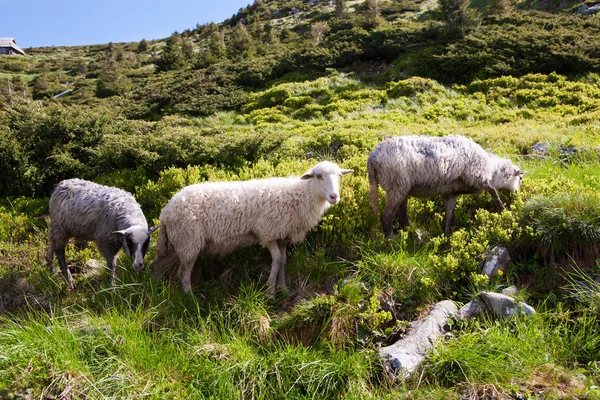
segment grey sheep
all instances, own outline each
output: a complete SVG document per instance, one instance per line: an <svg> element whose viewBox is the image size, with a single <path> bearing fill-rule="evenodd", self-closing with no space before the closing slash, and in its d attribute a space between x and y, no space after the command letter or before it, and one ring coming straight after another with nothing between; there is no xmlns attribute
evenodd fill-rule
<svg viewBox="0 0 600 400"><path fill-rule="evenodd" d="M115 187L109 187L79 179L68 179L60 182L54 190L50 198L49 207L50 224L49 243L46 253L46 259L49 269L54 273L53 259L56 254L63 275L70 287L73 287L73 280L65 260L65 246L70 238L85 241L95 241L100 252L105 259L111 275L111 284L115 285L116 263L117 255L121 247L133 260L133 267L140 272L144 267L144 257L147 251L151 234L156 228L149 229L146 219L139 205L130 193Z"/></svg>
<svg viewBox="0 0 600 400"><path fill-rule="evenodd" d="M340 202L339 187L339 178L353 171L339 168L336 164L322 161L300 177L258 179L238 182L209 182L187 186L173 196L161 212L160 219L161 228L157 244L158 255L152 266L153 276L160 277L168 266L179 259L178 277L182 291L188 293L191 289L191 275L195 261L201 253L213 255L227 255L238 249L255 245L259 245L269 250L272 258L272 263L268 281L268 296L273 297L276 286L287 291L285 280L286 247L288 243L296 244L303 240L310 229L316 226L329 206Z"/></svg>
<svg viewBox="0 0 600 400"><path fill-rule="evenodd" d="M384 233L387 239L393 239L393 219L397 217L402 228L408 226L407 205L408 196L427 197L437 195L444 196L446 205L445 234L449 236L457 195L477 193L485 190L490 193L500 212L504 210L504 206L498 194L497 189L519 190L524 172L509 160L500 157L484 149L472 140L466 137L450 135L445 137L415 136L390 137L378 145L369 156L367 164L370 189L370 201L373 212L378 215L378 184L386 193L386 204L381 219Z"/></svg>

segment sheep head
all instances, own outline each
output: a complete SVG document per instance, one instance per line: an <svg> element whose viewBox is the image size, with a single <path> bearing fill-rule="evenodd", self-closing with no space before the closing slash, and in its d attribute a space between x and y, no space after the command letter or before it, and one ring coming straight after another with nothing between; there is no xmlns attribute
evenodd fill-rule
<svg viewBox="0 0 600 400"><path fill-rule="evenodd" d="M311 180L312 184L316 187L321 197L331 204L336 204L340 202L339 185L339 181L340 177L353 172L353 170L346 169L342 169L334 163L326 161L323 161L312 168L301 177L302 180Z"/></svg>

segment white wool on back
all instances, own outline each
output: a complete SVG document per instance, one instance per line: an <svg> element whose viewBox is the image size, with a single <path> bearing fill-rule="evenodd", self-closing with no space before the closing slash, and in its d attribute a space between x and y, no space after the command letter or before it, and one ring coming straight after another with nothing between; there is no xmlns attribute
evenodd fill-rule
<svg viewBox="0 0 600 400"><path fill-rule="evenodd" d="M461 136L450 135L443 137L411 136L391 137L382 142L371 154L368 160L370 175L374 173L378 182L385 191L400 192L404 195L424 197L454 193L469 193L489 187L516 190L520 181L513 173L520 170L510 160L504 159L484 149L472 140Z"/></svg>
<svg viewBox="0 0 600 400"><path fill-rule="evenodd" d="M166 229L169 242L173 245L180 257L185 254L196 253L203 249L206 253L216 255L226 255L240 248L258 244L264 247L267 243L277 240L299 243L304 239L309 230L316 226L330 204L314 189L313 180L302 180L296 177L290 178L271 178L239 182L220 182L196 184L184 188L173 197L164 208L160 216L161 226Z"/></svg>

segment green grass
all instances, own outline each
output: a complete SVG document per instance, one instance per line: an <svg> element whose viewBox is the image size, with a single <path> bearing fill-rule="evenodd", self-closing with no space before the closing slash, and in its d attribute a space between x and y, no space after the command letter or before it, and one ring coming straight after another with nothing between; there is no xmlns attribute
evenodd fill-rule
<svg viewBox="0 0 600 400"><path fill-rule="evenodd" d="M37 75L37 74L14 73L8 73L0 72L0 79L13 78L18 77L24 81L29 82L33 81Z"/></svg>
<svg viewBox="0 0 600 400"><path fill-rule="evenodd" d="M341 202L333 207L302 244L289 248L286 274L291 292L268 301L264 286L271 261L266 249L246 249L221 260L204 261L192 295L180 294L174 280L156 283L147 275L134 273L126 256L119 257L119 286L110 289L107 270L84 267L89 258L101 259L94 244L84 250L69 245L66 258L76 269L76 290L69 291L60 275L51 276L43 262L48 223L36 217L47 213L47 198L11 198L0 205L0 290L4 315L0 318L0 397L142 398L455 398L500 395L593 397L599 382L597 301L587 292L573 291L590 284L589 277L569 275L573 245L597 246L597 213L600 166L595 152L600 142L595 119L576 119L595 111L571 109L572 105L539 106L533 96L524 96L532 104L515 103L509 94L485 91L500 84L497 80L479 82L475 93L423 79L408 80L393 86L394 93L364 84L353 76L334 74L302 83L283 83L252 95L247 110L194 118L170 116L156 122L126 120L107 108L92 112L59 108L41 111L31 104L12 110L6 146L13 144L12 131L28 139L13 148L18 155L36 138L58 152L53 155L57 170L33 169L33 159L24 160L22 175L34 186L54 173L76 174L77 168L100 168L92 179L131 190L154 223L165 203L179 188L199 181L234 180L301 174L319 159L332 159L355 172L341 180ZM378 218L370 211L365 161L372 148L386 136L397 134L464 134L527 170L521 190L514 194L500 193L509 211L497 215L488 193L459 196L451 238L442 236L443 202L441 198L409 200L410 227L391 242L384 240ZM407 381L392 381L381 371L376 349L401 338L410 322L424 315L434 302L446 298L465 303L479 290L493 290L516 283L542 313L529 320L480 320L453 326L453 339L436 347L421 371ZM486 249L494 245L508 246L514 264L491 282L479 272ZM546 76L532 76L508 82L517 86L538 83L544 91L553 89ZM553 144L545 159L526 157L532 145L545 140ZM588 257L591 265L581 264L582 272L592 276L595 258ZM579 152L566 155L559 148L574 145ZM569 86L561 92L556 93L556 103L566 99ZM65 135L72 153L54 138ZM154 239L146 260L151 263L156 252ZM38 158L45 166L50 156L44 152ZM546 254L556 254L553 264L544 259ZM593 83L584 89L595 94Z"/></svg>
<svg viewBox="0 0 600 400"><path fill-rule="evenodd" d="M600 351L600 333L597 328L597 318L584 311L574 316L560 305L551 311L544 311L526 319L512 319L502 322L487 319L471 322L468 327L444 345L436 347L423 370L424 376L445 387L459 386L465 383L472 384L484 382L502 388L504 392L519 391L535 396L543 394L559 397L597 395L598 391L592 388L594 381L569 370L569 366L585 366L595 361ZM542 384L542 389L538 388L535 384Z"/></svg>
<svg viewBox="0 0 600 400"><path fill-rule="evenodd" d="M256 398L293 397L297 398L336 397L360 392L376 378L377 364L372 351L356 349L339 350L325 345L310 349L258 336L252 315L266 311L259 304L265 300L263 291L257 292L251 284L227 304L213 304L206 310L199 300L146 284L144 288L148 292L136 293L129 285L97 292L94 310L76 305L57 310L52 314L31 310L18 317L3 317L0 321L0 392L3 397L16 396L32 387L35 396L70 394L76 397L149 397L158 398L205 397L228 398L249 397Z"/></svg>

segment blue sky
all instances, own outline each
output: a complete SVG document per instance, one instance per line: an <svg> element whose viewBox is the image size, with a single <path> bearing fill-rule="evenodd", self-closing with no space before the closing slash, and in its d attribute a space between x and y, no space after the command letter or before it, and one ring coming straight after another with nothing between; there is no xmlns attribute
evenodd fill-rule
<svg viewBox="0 0 600 400"><path fill-rule="evenodd" d="M145 1L133 0L77 0L0 0L0 7L3 16L0 22L0 37L13 37L19 46L25 49L29 47L83 45L139 41L144 38L148 40L168 37L175 31L180 32L208 22L220 22L232 16L241 8L251 3L255 0L173 0L169 1L149 0Z"/></svg>

